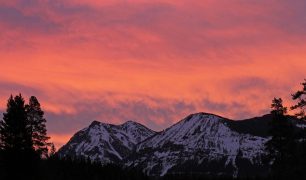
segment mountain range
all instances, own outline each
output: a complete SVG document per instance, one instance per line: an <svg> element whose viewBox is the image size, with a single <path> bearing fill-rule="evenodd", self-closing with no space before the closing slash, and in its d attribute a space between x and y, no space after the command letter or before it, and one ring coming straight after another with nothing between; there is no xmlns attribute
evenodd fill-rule
<svg viewBox="0 0 306 180"><path fill-rule="evenodd" d="M103 164L113 163L122 165L129 168L136 168L140 169L148 175L153 176L163 176L167 174L174 174L189 173L213 176L247 177L252 176L265 176L267 169L262 162L262 156L265 152L264 145L269 139L269 122L273 119L271 115L236 121L212 114L206 113L196 113L188 116L177 123L162 131L156 132L138 123L132 121L128 121L120 125L107 124L102 122L94 121L87 127L76 133L69 141L66 145L59 149L58 154L61 157L84 158L99 162ZM306 126L293 118L292 119L298 129Z"/></svg>

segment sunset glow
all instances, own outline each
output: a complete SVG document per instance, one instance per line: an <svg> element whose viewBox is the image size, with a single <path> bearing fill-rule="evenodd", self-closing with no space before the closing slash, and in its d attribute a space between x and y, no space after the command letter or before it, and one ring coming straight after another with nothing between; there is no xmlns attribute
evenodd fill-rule
<svg viewBox="0 0 306 180"><path fill-rule="evenodd" d="M41 103L46 114L48 131L58 148L65 143L74 132L87 126L94 120L110 123L120 124L128 120L138 121L155 130L161 130L178 121L189 114L201 111L216 114L237 120L262 115L269 112L271 101L274 96L281 97L290 105L290 94L299 88L299 84L305 78L306 60L306 1L300 0L255 0L199 0L173 1L125 0L121 1L75 0L0 0L0 63L1 67L0 80L0 111L4 112L9 94L21 93L27 98L31 95L35 95Z"/></svg>

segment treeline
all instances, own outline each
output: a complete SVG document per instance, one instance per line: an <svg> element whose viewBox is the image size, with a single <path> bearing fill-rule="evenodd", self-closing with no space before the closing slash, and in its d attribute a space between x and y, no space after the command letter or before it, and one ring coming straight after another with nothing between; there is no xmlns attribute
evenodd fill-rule
<svg viewBox="0 0 306 180"><path fill-rule="evenodd" d="M3 118L0 122L0 180L7 180L19 179L40 180L91 180L102 179L119 180L124 179L129 180L148 179L142 172L132 169L127 169L113 165L102 166L101 163L96 163L89 160L62 158L57 157L53 143L49 142L50 137L47 136L46 120L44 117L44 113L37 98L33 96L31 96L27 105L21 94L14 97L11 95L9 99L8 99L6 111L3 115Z"/></svg>
<svg viewBox="0 0 306 180"><path fill-rule="evenodd" d="M54 151L54 145L48 142L49 138L47 134L44 116L44 112L41 110L40 105L36 97L32 96L29 100L29 104L26 104L21 94L14 97L12 96L8 99L6 113L3 114L3 120L0 121L0 161L1 179L24 178L32 178L35 174L38 168L39 162L42 158L47 158L52 148Z"/></svg>
<svg viewBox="0 0 306 180"><path fill-rule="evenodd" d="M202 175L190 173L191 174L168 174L158 180L234 180L232 179L239 180L253 180L272 179L270 178L256 177L252 177L246 178L248 177L240 178L236 178L224 176Z"/></svg>
<svg viewBox="0 0 306 180"><path fill-rule="evenodd" d="M120 166L112 164L107 165L103 166L98 162L90 162L92 161L77 159L79 160L73 160L68 158L60 159L55 155L45 160L42 160L40 164L40 177L36 177L37 179L44 180L145 180L149 178L142 173L143 172L133 169L126 169Z"/></svg>
<svg viewBox="0 0 306 180"><path fill-rule="evenodd" d="M306 171L305 173L306 165L306 118L305 114L306 100L306 78L302 85L302 89L291 95L293 100L297 103L289 108L292 111L296 113L293 119L292 116L288 116L288 108L283 105L283 100L280 98L274 98L272 102L271 109L272 107L271 113L273 117L270 126L270 132L271 138L265 145L266 154L262 156L263 161L269 169L269 178L276 179L288 179L293 178L302 179L306 179ZM300 124L301 127L297 128L296 124Z"/></svg>

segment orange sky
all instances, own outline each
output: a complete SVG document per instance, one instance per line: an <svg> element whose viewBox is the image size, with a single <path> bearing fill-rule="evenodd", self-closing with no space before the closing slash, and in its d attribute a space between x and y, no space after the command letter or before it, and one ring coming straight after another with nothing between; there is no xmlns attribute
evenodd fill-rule
<svg viewBox="0 0 306 180"><path fill-rule="evenodd" d="M12 94L20 92L26 97L33 95L37 96L46 112L49 133L58 147L67 141L74 132L86 126L94 119L111 123L121 123L127 120L134 120L142 123L155 130L160 130L178 121L188 114L200 111L214 113L234 119L241 119L268 113L271 100L274 96L284 98L289 105L290 94L299 88L299 84L305 78L306 60L306 2L302 0L291 1L287 0L249 0L199 0L173 1L125 0L121 1L109 0L105 1L91 0L63 0L0 0L0 60L1 64L0 83L0 110L4 111L7 98Z"/></svg>

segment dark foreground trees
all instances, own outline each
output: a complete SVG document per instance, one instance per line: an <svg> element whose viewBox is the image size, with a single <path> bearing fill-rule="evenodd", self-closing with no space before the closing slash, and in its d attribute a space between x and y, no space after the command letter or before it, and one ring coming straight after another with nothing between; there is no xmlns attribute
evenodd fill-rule
<svg viewBox="0 0 306 180"><path fill-rule="evenodd" d="M283 178L287 177L288 178L293 174L294 170L294 166L296 158L296 142L294 130L294 127L292 123L289 119L287 115L287 108L283 106L283 102L281 98L274 98L271 105L272 111L271 110L272 117L270 135L271 133L271 138L265 145L267 154L265 155L264 159L270 168L271 170L271 176L275 178Z"/></svg>
<svg viewBox="0 0 306 180"><path fill-rule="evenodd" d="M33 180L85 180L105 179L116 180L124 179L129 180L137 180L148 179L142 172L130 169L124 169L118 166L111 165L103 166L99 163L93 163L89 161L76 159L73 160L68 158L61 159L56 155L54 145L47 140L51 139L47 136L46 121L39 102L36 97L32 96L29 100L29 104L25 104L24 98L20 94L14 97L12 96L8 99L6 112L3 114L3 118L0 122L0 180L28 179Z"/></svg>
<svg viewBox="0 0 306 180"><path fill-rule="evenodd" d="M0 123L0 131L1 153L1 161L2 167L1 167L4 171L4 173L0 175L5 177L2 178L14 177L15 178L27 177L31 177L35 168L35 165L38 159L33 146L32 138L30 132L31 128L28 121L27 114L25 108L25 102L22 96L19 95L15 97L11 96L8 101L7 106L6 113L3 114L3 119Z"/></svg>
<svg viewBox="0 0 306 180"><path fill-rule="evenodd" d="M47 142L49 138L47 135L46 124L45 126L46 121L43 116L44 114L36 97L32 96L29 101L29 104L25 104L24 98L20 94L14 97L12 96L8 99L6 112L3 115L3 120L0 121L0 142L1 146L0 151L0 163L2 172L0 177L9 179L18 178L29 178L34 179L37 175L37 169L39 165L39 162L42 157L47 157L48 153L48 149L51 144Z"/></svg>
<svg viewBox="0 0 306 180"><path fill-rule="evenodd" d="M35 151L41 158L49 156L48 155L48 151L51 145L52 144L47 141L50 139L47 135L46 123L46 119L44 117L44 113L42 110L39 102L35 96L31 96L29 100L29 104L25 106L29 128L29 132L31 137L33 147Z"/></svg>
<svg viewBox="0 0 306 180"><path fill-rule="evenodd" d="M271 124L271 138L265 145L267 154L263 157L270 168L270 174L272 178L279 179L300 178L305 179L306 177L305 168L306 170L306 118L305 114L306 100L306 79L302 84L302 89L293 94L292 95L292 99L297 103L291 107L291 110L295 111L295 116L293 117L287 115L287 108L283 106L282 98L275 98L272 102L272 109L271 113L273 117ZM301 128L296 128L295 124L302 124Z"/></svg>
<svg viewBox="0 0 306 180"><path fill-rule="evenodd" d="M60 159L56 155L46 159L48 160L41 161L41 172L43 175L40 180L145 180L150 179L140 171L133 169L125 169L120 166L111 164L103 166L98 162L91 162L87 160L77 159L74 160L69 158Z"/></svg>
<svg viewBox="0 0 306 180"><path fill-rule="evenodd" d="M295 163L296 171L296 173L299 178L306 179L306 175L305 171L306 167L306 125L305 127L306 121L306 116L305 112L306 104L306 80L305 78L303 83L301 83L302 87L302 88L293 94L292 95L292 99L296 102L295 105L291 106L291 110L295 112L295 116L300 122L304 122L304 127L302 127L303 130L296 133L296 137L298 142L298 148L296 154L298 158Z"/></svg>
<svg viewBox="0 0 306 180"><path fill-rule="evenodd" d="M296 93L292 94L292 99L296 101L298 102L290 108L293 110L296 110L297 112L295 113L296 117L302 120L306 121L306 116L305 112L306 104L306 78L302 84L301 82L302 88L302 89L297 91Z"/></svg>

